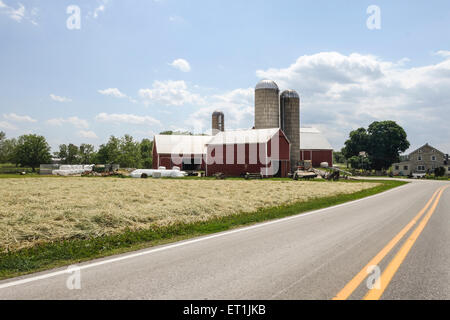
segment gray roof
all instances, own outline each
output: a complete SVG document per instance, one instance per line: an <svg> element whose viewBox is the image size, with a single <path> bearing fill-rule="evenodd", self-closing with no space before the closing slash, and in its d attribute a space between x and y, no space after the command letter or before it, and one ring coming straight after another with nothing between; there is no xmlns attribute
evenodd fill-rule
<svg viewBox="0 0 450 320"><path fill-rule="evenodd" d="M315 128L300 128L300 150L333 150L333 148L324 135L320 131Z"/></svg>
<svg viewBox="0 0 450 320"><path fill-rule="evenodd" d="M265 143L271 139L279 130L279 128L271 128L267 129L256 129L240 130L220 132L214 136L212 140L207 143L211 145L242 144L248 143L252 144L257 143Z"/></svg>
<svg viewBox="0 0 450 320"><path fill-rule="evenodd" d="M255 88L255 90L262 89L270 89L279 90L278 86L274 81L265 79L266 80L260 80L262 81L258 82Z"/></svg>
<svg viewBox="0 0 450 320"><path fill-rule="evenodd" d="M214 116L219 115L224 115L224 113L220 111L214 111L213 114Z"/></svg>
<svg viewBox="0 0 450 320"><path fill-rule="evenodd" d="M206 144L213 138L210 136L202 136L180 135L155 135L155 143L159 154L206 154Z"/></svg>
<svg viewBox="0 0 450 320"><path fill-rule="evenodd" d="M281 97L290 98L299 98L299 94L294 90L286 90L281 93Z"/></svg>
<svg viewBox="0 0 450 320"><path fill-rule="evenodd" d="M206 154L206 148L208 144L214 145L219 144L250 143L264 143L271 139L278 131L278 128L273 128L269 129L258 129L240 130L220 132L214 136L201 136L179 135L155 135L155 143L158 154ZM333 148L320 131L314 128L300 128L300 150L333 150Z"/></svg>

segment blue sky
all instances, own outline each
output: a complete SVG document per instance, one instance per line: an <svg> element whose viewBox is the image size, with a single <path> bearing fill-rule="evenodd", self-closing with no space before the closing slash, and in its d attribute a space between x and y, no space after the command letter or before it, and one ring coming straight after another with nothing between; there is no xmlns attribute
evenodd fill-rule
<svg viewBox="0 0 450 320"><path fill-rule="evenodd" d="M247 128L253 126L253 87L262 78L274 79L282 90L292 88L299 92L302 100L301 121L303 126L315 126L322 130L336 149L341 148L350 130L367 125L376 120L396 120L405 128L413 149L427 142L450 153L450 127L446 116L450 109L450 3L446 1L417 2L405 1L247 1L103 0L42 1L36 0L0 0L0 129L10 138L26 133L44 134L54 149L61 143L91 143L97 146L113 135L119 136L128 133L139 139L170 129L203 132L209 130L211 113L215 108L224 111L227 129ZM369 5L377 5L381 11L381 30L369 30L365 24L369 16L366 11ZM65 24L69 16L66 12L68 5L77 5L81 10L81 29L69 30Z"/></svg>

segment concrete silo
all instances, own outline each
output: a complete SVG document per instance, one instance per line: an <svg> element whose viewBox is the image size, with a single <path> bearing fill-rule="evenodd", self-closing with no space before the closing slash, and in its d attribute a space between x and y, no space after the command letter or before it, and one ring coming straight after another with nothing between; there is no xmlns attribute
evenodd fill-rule
<svg viewBox="0 0 450 320"><path fill-rule="evenodd" d="M280 98L280 127L286 135L290 142L290 157L291 171L294 171L296 168L300 159L300 100L299 96L297 92L293 90L286 90L281 93Z"/></svg>
<svg viewBox="0 0 450 320"><path fill-rule="evenodd" d="M224 116L223 112L217 111L215 111L212 115L212 134L215 135L220 132L223 132L225 128L224 125Z"/></svg>
<svg viewBox="0 0 450 320"><path fill-rule="evenodd" d="M279 89L277 85L274 81L270 80L262 80L255 86L255 129L280 128L279 97Z"/></svg>

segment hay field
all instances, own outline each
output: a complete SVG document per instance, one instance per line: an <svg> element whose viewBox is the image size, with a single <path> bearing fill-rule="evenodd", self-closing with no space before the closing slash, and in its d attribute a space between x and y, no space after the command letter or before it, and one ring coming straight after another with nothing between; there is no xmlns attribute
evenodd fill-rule
<svg viewBox="0 0 450 320"><path fill-rule="evenodd" d="M167 225L179 222L193 222L207 220L213 217L228 215L240 212L253 212L263 207L269 207L338 194L347 194L374 187L375 183L340 183L287 181L203 180L129 179L109 178L32 178L28 179L0 179L0 251L13 250L32 246L37 243L64 239L77 238L116 234L128 228L134 230Z"/></svg>

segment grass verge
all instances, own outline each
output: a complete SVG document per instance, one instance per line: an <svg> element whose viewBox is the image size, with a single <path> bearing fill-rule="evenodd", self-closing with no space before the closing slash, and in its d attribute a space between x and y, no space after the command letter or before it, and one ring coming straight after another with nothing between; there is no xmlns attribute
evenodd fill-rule
<svg viewBox="0 0 450 320"><path fill-rule="evenodd" d="M359 199L389 190L407 183L402 181L367 181L380 184L375 187L350 194L338 195L313 199L309 201L262 209L258 211L250 213L243 212L206 221L188 224L177 224L165 227L136 231L127 231L118 235L99 237L88 239L75 239L38 245L34 247L7 253L0 254L0 280L30 273L81 262L93 259L140 249L194 237L228 230L238 227L289 216L335 205Z"/></svg>

